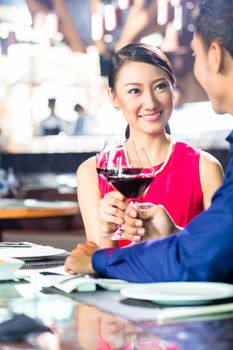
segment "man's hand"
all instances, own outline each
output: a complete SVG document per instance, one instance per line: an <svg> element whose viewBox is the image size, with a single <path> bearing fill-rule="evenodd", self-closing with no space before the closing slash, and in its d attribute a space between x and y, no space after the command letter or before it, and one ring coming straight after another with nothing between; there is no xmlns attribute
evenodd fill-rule
<svg viewBox="0 0 233 350"><path fill-rule="evenodd" d="M120 225L124 223L124 212L126 208L125 200L126 200L124 196L121 193L117 191L111 191L106 194L102 200L101 198L100 204L99 211L100 209L101 226L103 235L106 236L113 233L117 229L118 225Z"/></svg>
<svg viewBox="0 0 233 350"><path fill-rule="evenodd" d="M93 268L92 267L92 256L96 250L100 249L100 247L93 242L87 241L89 242L78 244L76 248L72 250L71 255L67 257L64 265L65 271L71 274L90 274L95 272Z"/></svg>
<svg viewBox="0 0 233 350"><path fill-rule="evenodd" d="M176 225L166 210L162 205L155 205L151 203L141 203L143 204L130 205L127 207L124 218L125 222L123 226L125 238L137 242L146 240L159 239L167 236L173 233L177 232L182 229Z"/></svg>

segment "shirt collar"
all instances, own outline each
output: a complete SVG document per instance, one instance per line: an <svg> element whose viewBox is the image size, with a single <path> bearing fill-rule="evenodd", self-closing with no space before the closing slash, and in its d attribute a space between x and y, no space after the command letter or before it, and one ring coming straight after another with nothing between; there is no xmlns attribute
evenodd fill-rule
<svg viewBox="0 0 233 350"><path fill-rule="evenodd" d="M232 156L233 154L233 129L230 134L226 137L226 141L230 143L230 148Z"/></svg>

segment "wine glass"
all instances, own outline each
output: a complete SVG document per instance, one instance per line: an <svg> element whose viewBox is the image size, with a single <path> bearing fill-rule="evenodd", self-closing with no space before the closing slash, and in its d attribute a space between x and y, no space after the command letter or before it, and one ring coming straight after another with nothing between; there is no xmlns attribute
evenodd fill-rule
<svg viewBox="0 0 233 350"><path fill-rule="evenodd" d="M123 143L115 141L108 141L105 145L97 160L97 172L107 180L112 186L126 197L128 203L134 203L137 199L146 189L154 179L154 171L151 165L145 150L143 147L137 147L133 141L128 140ZM123 230L121 226L119 225L117 230L107 238L114 240L124 239Z"/></svg>

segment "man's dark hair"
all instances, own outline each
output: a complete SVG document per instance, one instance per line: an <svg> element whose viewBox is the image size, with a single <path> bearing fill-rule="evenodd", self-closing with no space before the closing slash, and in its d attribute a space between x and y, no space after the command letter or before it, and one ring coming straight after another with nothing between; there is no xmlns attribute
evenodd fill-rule
<svg viewBox="0 0 233 350"><path fill-rule="evenodd" d="M84 107L77 103L74 107L74 111L79 112L83 112L84 111Z"/></svg>
<svg viewBox="0 0 233 350"><path fill-rule="evenodd" d="M233 58L233 0L200 0L199 5L198 13L196 19L196 31L201 37L207 48L208 48L213 40L217 40L231 55Z"/></svg>
<svg viewBox="0 0 233 350"><path fill-rule="evenodd" d="M55 106L56 102L56 99L54 98L49 98L48 101L48 106Z"/></svg>

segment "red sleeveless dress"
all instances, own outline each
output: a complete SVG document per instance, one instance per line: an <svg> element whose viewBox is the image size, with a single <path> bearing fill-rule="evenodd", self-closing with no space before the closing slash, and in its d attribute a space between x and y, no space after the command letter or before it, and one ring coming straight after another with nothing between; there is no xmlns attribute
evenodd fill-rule
<svg viewBox="0 0 233 350"><path fill-rule="evenodd" d="M176 224L183 227L203 210L203 194L201 186L199 167L200 149L195 148L183 142L176 142L174 146L173 151L168 162L162 171L156 175L154 179L148 188L146 193L143 199L139 198L137 202L150 202L156 204L162 204L170 214ZM105 193L115 190L112 186L105 181L102 177L98 175L99 187L103 197ZM130 241L124 241L122 240L117 242L119 246L123 246L128 245ZM160 168L162 164L161 164L153 168L156 170Z"/></svg>

